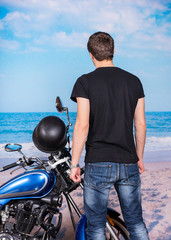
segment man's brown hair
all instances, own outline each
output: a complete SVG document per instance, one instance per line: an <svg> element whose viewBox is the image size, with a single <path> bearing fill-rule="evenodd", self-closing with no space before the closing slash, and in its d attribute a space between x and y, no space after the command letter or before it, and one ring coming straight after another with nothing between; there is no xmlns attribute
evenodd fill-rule
<svg viewBox="0 0 171 240"><path fill-rule="evenodd" d="M93 34L89 37L89 39L87 45L88 50L98 61L107 60L111 60L113 59L114 51L114 41L112 37L107 33L103 32L97 32Z"/></svg>

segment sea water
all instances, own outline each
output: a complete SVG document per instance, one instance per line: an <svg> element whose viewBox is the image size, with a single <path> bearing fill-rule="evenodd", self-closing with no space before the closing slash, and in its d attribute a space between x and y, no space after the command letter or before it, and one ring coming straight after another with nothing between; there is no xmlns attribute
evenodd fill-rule
<svg viewBox="0 0 171 240"><path fill-rule="evenodd" d="M0 159L4 158L7 159L12 157L14 158L18 156L18 153L9 153L5 152L4 147L7 143L20 143L23 147L23 151L26 155L31 156L47 157L47 154L40 152L34 145L32 141L32 134L34 129L41 119L47 116L57 116L61 118L67 126L67 118L65 113L60 114L55 112L33 112L31 113L0 113ZM145 150L145 152L156 151L171 151L171 112L146 112L147 136ZM77 112L72 112L68 115L70 116L70 121L72 125L69 132L72 141L74 125L76 120Z"/></svg>

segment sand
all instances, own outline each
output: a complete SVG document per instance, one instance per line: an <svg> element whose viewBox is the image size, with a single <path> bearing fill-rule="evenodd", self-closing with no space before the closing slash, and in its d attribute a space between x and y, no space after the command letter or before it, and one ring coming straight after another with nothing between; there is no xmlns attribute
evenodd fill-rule
<svg viewBox="0 0 171 240"><path fill-rule="evenodd" d="M143 209L144 219L146 223L149 233L150 239L155 240L171 240L171 162L163 162L159 163L155 162L146 164L146 170L142 176L142 197Z"/></svg>
<svg viewBox="0 0 171 240"><path fill-rule="evenodd" d="M150 238L152 240L171 240L171 162L153 162L149 163L145 162L145 166L146 170L141 176L142 184L142 198L143 212L144 220L148 229ZM65 199L61 208L61 212L63 213L63 219L62 226L58 235L56 239L64 240L68 239L70 240L74 240L74 233L70 218L69 213ZM115 209L116 211L121 212L118 201L117 196L113 188L110 193L109 202L109 206ZM82 189L78 189L71 194L73 198L78 205L83 213ZM0 183L2 184L5 180L10 178L9 172L0 173ZM76 223L78 220L78 216L74 215L76 218ZM14 173L17 174L17 172Z"/></svg>

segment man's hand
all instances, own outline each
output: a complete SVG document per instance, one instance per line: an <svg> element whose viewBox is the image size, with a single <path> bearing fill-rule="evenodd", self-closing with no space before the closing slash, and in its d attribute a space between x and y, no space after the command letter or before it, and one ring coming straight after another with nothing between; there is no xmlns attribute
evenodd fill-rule
<svg viewBox="0 0 171 240"><path fill-rule="evenodd" d="M73 168L71 169L70 178L71 179L76 183L82 182L81 181L80 169L78 166L77 168Z"/></svg>
<svg viewBox="0 0 171 240"><path fill-rule="evenodd" d="M145 168L142 160L139 160L138 163L140 175L141 174L145 171Z"/></svg>

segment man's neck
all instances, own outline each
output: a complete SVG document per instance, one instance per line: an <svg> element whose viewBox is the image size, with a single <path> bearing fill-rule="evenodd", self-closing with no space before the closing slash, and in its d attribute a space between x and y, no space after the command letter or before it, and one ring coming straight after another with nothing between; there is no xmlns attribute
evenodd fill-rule
<svg viewBox="0 0 171 240"><path fill-rule="evenodd" d="M96 60L94 63L96 68L103 67L115 67L112 60L108 60L98 61Z"/></svg>

